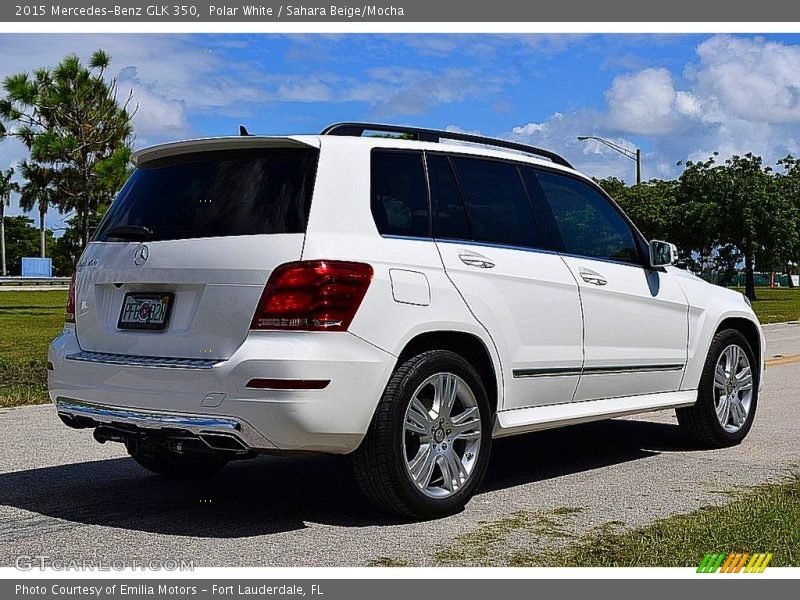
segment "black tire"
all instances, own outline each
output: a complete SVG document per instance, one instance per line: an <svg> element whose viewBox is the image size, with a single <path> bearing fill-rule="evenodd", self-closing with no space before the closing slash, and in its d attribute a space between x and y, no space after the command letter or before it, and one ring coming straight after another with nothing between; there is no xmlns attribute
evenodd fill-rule
<svg viewBox="0 0 800 600"><path fill-rule="evenodd" d="M406 518L421 520L436 518L459 512L474 494L480 484L487 469L491 445L492 415L486 391L479 374L464 358L450 351L430 350L408 359L398 366L389 381L376 410L369 430L359 449L351 456L356 478L363 492L382 510ZM461 488L445 498L433 498L424 494L412 481L406 467L403 446L405 413L414 393L428 378L438 373L451 373L460 377L469 388L476 400L481 424L480 447L472 471Z"/></svg>
<svg viewBox="0 0 800 600"><path fill-rule="evenodd" d="M693 441L703 448L722 448L737 445L746 437L753 424L757 406L760 369L750 345L744 335L737 330L726 329L717 332L712 340L700 381L697 402L694 406L676 409L676 413L680 427ZM752 375L752 396L749 412L741 428L735 432L725 430L716 415L715 403L714 379L717 362L725 348L734 344L741 348L749 361Z"/></svg>
<svg viewBox="0 0 800 600"><path fill-rule="evenodd" d="M195 480L209 478L217 475L224 466L228 463L227 459L212 454L190 453L178 453L163 449L158 449L147 453L129 452L133 459L142 467L155 474L174 480Z"/></svg>

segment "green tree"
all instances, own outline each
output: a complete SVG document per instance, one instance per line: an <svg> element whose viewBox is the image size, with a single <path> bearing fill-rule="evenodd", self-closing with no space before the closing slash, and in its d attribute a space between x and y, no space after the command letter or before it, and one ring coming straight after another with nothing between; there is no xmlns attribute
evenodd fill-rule
<svg viewBox="0 0 800 600"><path fill-rule="evenodd" d="M15 136L25 144L30 153L30 162L51 170L50 186L52 193L50 203L56 204L62 212L75 211L81 247L88 243L93 216L107 207L127 176L132 140L132 92L122 104L117 99L117 80L105 76L111 57L99 49L92 55L87 68L76 55L67 56L54 69L40 69L31 74L22 73L6 77L3 83L4 97L0 102L0 119L14 126L9 129L0 122L0 137Z"/></svg>
<svg viewBox="0 0 800 600"><path fill-rule="evenodd" d="M675 226L678 237L674 243L696 253L699 257L698 268L702 272L711 265L714 248L725 241L720 239L718 226L720 217L718 200L715 194L716 180L719 174L715 169L717 153L704 162L688 161L677 182L676 193L676 221Z"/></svg>
<svg viewBox="0 0 800 600"><path fill-rule="evenodd" d="M19 190L18 184L12 180L14 173L13 167L6 170L0 173L0 263L2 276L8 275L6 256L5 208L10 204L11 193Z"/></svg>
<svg viewBox="0 0 800 600"><path fill-rule="evenodd" d="M619 203L622 195L627 193L628 188L623 180L621 180L612 176L601 179L595 179L595 182L613 199Z"/></svg>
<svg viewBox="0 0 800 600"><path fill-rule="evenodd" d="M782 224L783 230L783 244L777 253L777 257L787 274L789 286L794 288L791 276L800 264L800 161L789 154L788 156L778 161L778 165L783 168L783 173L776 173L776 184L778 192L784 197L786 214Z"/></svg>
<svg viewBox="0 0 800 600"><path fill-rule="evenodd" d="M761 157L748 153L743 156L735 155L721 164L717 163L716 154L703 162L687 162L686 168L680 178L680 193L691 203L689 215L697 215L696 219L706 231L703 243L706 258L710 258L713 248L722 244L732 244L741 252L745 268L745 293L751 300L756 299L754 273L757 262L768 269L774 267L774 260L787 240L781 223L790 215L789 206L784 195L779 192L771 167L764 167ZM694 232L698 239L702 232Z"/></svg>

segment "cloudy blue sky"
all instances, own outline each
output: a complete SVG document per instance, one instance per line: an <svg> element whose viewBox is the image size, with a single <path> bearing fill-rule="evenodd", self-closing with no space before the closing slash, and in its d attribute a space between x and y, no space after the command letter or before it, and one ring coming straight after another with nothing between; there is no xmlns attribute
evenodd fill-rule
<svg viewBox="0 0 800 600"><path fill-rule="evenodd" d="M753 151L772 161L788 153L800 154L800 35L427 35L146 35L0 35L0 76L55 64L68 52L87 58L96 47L112 54L112 74L118 78L122 93L132 88L137 105L135 146L139 147L178 138L235 133L240 122L256 133L315 133L331 122L342 120L373 120L470 131L521 140L562 152L583 171L598 177L613 175L631 181L634 163L597 144L577 142L576 135L601 135L624 145L643 148L645 179L677 175L676 161L704 157L715 150L724 155ZM25 155L17 141L0 142L0 169L15 163ZM61 218L53 213L49 223L58 228ZM15 198L10 213L19 214Z"/></svg>

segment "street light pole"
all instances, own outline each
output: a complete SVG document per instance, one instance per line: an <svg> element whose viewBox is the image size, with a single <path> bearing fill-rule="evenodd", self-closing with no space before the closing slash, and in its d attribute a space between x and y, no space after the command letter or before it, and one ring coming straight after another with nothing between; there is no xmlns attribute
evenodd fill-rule
<svg viewBox="0 0 800 600"><path fill-rule="evenodd" d="M579 136L576 138L580 141L594 140L607 146L626 157L635 161L636 165L635 178L636 176L636 185L641 184L641 149L637 148L633 151L620 145L600 137L594 136Z"/></svg>

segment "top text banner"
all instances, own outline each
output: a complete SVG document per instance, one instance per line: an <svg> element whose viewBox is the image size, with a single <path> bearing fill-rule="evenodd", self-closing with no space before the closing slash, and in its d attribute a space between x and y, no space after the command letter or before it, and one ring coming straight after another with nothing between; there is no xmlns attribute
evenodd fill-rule
<svg viewBox="0 0 800 600"><path fill-rule="evenodd" d="M519 0L391 0L385 2L360 4L355 0L337 2L309 0L286 3L268 1L264 2L244 3L227 0L182 0L178 3L161 4L131 0L67 0L44 3L40 0L29 3L12 0L0 2L0 21L36 23L83 22L321 22L658 22L800 22L800 3L783 0L762 0L754 4L714 0L671 0L667 2L648 2L641 0L576 0L572 2L558 2Z"/></svg>

